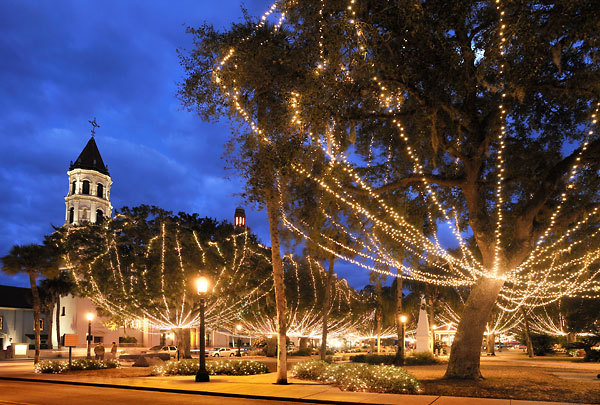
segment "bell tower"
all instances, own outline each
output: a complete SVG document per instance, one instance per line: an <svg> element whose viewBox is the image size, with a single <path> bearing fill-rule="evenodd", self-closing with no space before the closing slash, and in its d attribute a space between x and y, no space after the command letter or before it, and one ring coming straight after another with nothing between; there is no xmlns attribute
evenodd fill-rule
<svg viewBox="0 0 600 405"><path fill-rule="evenodd" d="M92 123L91 137L75 162L71 162L68 173L69 179L69 189L68 194L65 198L66 206L65 225L70 226L81 224L85 222L101 223L112 215L112 206L110 202L110 190L112 183L107 167L103 161L94 138L95 130L98 126L95 117Z"/></svg>
<svg viewBox="0 0 600 405"><path fill-rule="evenodd" d="M234 217L234 226L236 230L236 231L241 232L245 230L246 228L246 218L245 209L241 207L237 207L235 210Z"/></svg>

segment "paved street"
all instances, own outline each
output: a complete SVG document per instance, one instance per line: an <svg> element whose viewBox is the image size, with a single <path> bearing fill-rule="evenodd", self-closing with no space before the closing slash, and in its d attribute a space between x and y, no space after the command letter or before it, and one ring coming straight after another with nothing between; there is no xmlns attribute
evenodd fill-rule
<svg viewBox="0 0 600 405"><path fill-rule="evenodd" d="M0 405L8 404L33 405L75 404L79 405L106 404L116 405L121 404L180 404L199 403L208 405L215 404L273 404L273 401L220 397L214 396L178 394L105 388L72 386L43 383L2 381L0 393ZM298 403L285 401L286 404L296 404Z"/></svg>

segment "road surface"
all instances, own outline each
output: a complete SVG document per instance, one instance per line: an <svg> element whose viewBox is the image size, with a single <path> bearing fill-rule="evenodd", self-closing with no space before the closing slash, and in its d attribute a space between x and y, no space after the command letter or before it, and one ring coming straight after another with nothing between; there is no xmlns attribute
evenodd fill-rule
<svg viewBox="0 0 600 405"><path fill-rule="evenodd" d="M258 404L300 404L293 402L286 402L212 396L168 393L121 389L64 385L46 383L11 381L0 381L0 405L52 405L56 404L65 405L81 405L104 404L116 405L123 404L146 405L165 404L188 404L193 403L205 405L230 404Z"/></svg>

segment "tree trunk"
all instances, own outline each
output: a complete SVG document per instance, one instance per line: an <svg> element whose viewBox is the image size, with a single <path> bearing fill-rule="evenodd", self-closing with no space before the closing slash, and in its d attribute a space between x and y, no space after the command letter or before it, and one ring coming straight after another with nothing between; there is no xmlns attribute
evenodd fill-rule
<svg viewBox="0 0 600 405"><path fill-rule="evenodd" d="M380 354L381 352L381 340L382 320L382 312L380 308L376 313L376 320L377 348L377 353Z"/></svg>
<svg viewBox="0 0 600 405"><path fill-rule="evenodd" d="M33 271L28 273L32 293L33 301L34 322L35 340L35 349L34 364L37 364L40 360L40 348L41 344L40 327L40 311L41 307L40 298L37 286L35 273L34 275Z"/></svg>
<svg viewBox="0 0 600 405"><path fill-rule="evenodd" d="M183 351L183 330L180 328L176 328L172 330L176 338L177 354L177 360L181 360L184 356Z"/></svg>
<svg viewBox="0 0 600 405"><path fill-rule="evenodd" d="M190 328L184 328L182 333L183 341L183 358L187 359L191 359L191 333Z"/></svg>
<svg viewBox="0 0 600 405"><path fill-rule="evenodd" d="M44 314L46 318L47 336L48 336L47 345L48 349L53 349L53 341L52 332L53 320L53 316L52 307L49 312Z"/></svg>
<svg viewBox="0 0 600 405"><path fill-rule="evenodd" d="M486 322L488 321L495 304L498 294L503 284L502 280L483 277L474 284L467 300L464 311L458 326L456 335L452 345L445 378L474 379L481 379L480 364L480 354Z"/></svg>
<svg viewBox="0 0 600 405"><path fill-rule="evenodd" d="M525 328L525 332L527 349L527 353L530 358L534 358L534 353L533 348L530 331L530 328L527 313L524 307L521 307L522 313L524 318Z"/></svg>
<svg viewBox="0 0 600 405"><path fill-rule="evenodd" d="M399 267L397 278L396 305L396 315L395 319L398 338L398 348L396 354L396 365L400 365L404 362L402 360L404 357L404 343L403 334L404 334L400 319L403 311L403 305L402 301L403 295L403 284L402 271Z"/></svg>
<svg viewBox="0 0 600 405"><path fill-rule="evenodd" d="M495 334L493 333L489 333L487 336L486 342L487 348L487 353L492 356L495 356L495 345L494 347L495 339Z"/></svg>
<svg viewBox="0 0 600 405"><path fill-rule="evenodd" d="M60 293L57 297L56 302L56 332L57 346L60 351L62 344L61 339L60 328L61 306L61 298Z"/></svg>
<svg viewBox="0 0 600 405"><path fill-rule="evenodd" d="M431 348L431 352L435 354L435 334L434 330L435 322L434 316L435 312L434 309L434 304L435 302L432 296L433 294L429 293L431 294L428 294L428 299L427 299L429 307L428 309L429 313L429 328L431 336L430 342Z"/></svg>
<svg viewBox="0 0 600 405"><path fill-rule="evenodd" d="M322 334L320 354L320 359L325 361L326 355L327 342L328 326L327 324L328 320L328 312L330 304L330 300L331 294L334 270L334 266L335 256L331 255L328 260L329 263L324 296L322 319Z"/></svg>
<svg viewBox="0 0 600 405"><path fill-rule="evenodd" d="M284 282L284 274L279 241L279 226L280 222L278 201L273 190L267 191L267 212L269 223L269 227L271 242L271 249L274 285L276 305L278 334L277 363L277 384L287 384L287 343L286 334L287 330L286 319L286 302Z"/></svg>

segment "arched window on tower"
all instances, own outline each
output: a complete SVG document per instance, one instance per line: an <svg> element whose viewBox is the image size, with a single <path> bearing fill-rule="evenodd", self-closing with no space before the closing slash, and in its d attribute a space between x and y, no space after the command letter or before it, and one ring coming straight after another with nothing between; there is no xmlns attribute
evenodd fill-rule
<svg viewBox="0 0 600 405"><path fill-rule="evenodd" d="M74 221L74 209L72 206L69 210L69 223L71 223L71 225Z"/></svg>
<svg viewBox="0 0 600 405"><path fill-rule="evenodd" d="M74 181L73 180L71 189L71 193L73 196L76 192L76 181Z"/></svg>
<svg viewBox="0 0 600 405"><path fill-rule="evenodd" d="M97 188L97 197L101 198L105 198L104 197L103 185L99 183L98 182Z"/></svg>
<svg viewBox="0 0 600 405"><path fill-rule="evenodd" d="M104 221L103 211L99 209L96 212L96 224L102 224Z"/></svg>
<svg viewBox="0 0 600 405"><path fill-rule="evenodd" d="M88 180L84 180L83 183L82 190L82 194L89 195L90 191L90 184Z"/></svg>

